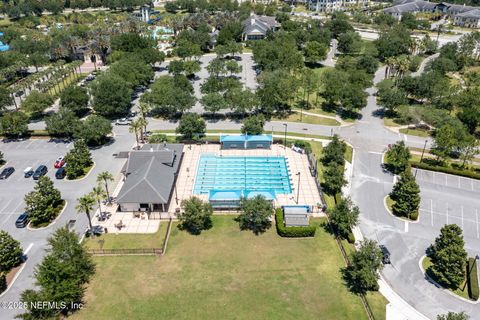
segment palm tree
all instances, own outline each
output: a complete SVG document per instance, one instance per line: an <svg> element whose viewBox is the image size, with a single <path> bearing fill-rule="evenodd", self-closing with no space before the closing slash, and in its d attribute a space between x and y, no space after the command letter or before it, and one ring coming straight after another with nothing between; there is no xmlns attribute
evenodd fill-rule
<svg viewBox="0 0 480 320"><path fill-rule="evenodd" d="M101 202L104 198L105 200L106 192L99 186L95 186L97 187L94 187L91 193L92 198L97 201L99 211L101 214Z"/></svg>
<svg viewBox="0 0 480 320"><path fill-rule="evenodd" d="M144 144L144 134L146 130L146 126L148 125L148 121L145 118L141 117L136 120L138 123L138 124L140 127L139 132L140 130L140 139Z"/></svg>
<svg viewBox="0 0 480 320"><path fill-rule="evenodd" d="M86 214L88 219L90 230L94 229L93 228L91 220L90 213L93 209L93 205L95 204L95 199L89 194L87 194L77 199L78 202L76 206L77 213L82 213L82 212Z"/></svg>
<svg viewBox="0 0 480 320"><path fill-rule="evenodd" d="M110 181L114 181L114 177L113 176L110 172L106 171L102 171L104 172L99 173L97 177L97 181L98 183L102 183L103 182L108 201L110 204L110 196L108 186L108 182Z"/></svg>
<svg viewBox="0 0 480 320"><path fill-rule="evenodd" d="M139 142L138 131L142 129L143 123L140 122L139 119L137 119L131 122L133 123L130 124L129 131L130 133L134 133L135 135L137 145L137 149L139 146Z"/></svg>

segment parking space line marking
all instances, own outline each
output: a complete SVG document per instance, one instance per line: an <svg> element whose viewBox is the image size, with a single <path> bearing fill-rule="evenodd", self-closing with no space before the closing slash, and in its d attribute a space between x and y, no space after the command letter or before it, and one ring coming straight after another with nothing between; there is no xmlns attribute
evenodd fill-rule
<svg viewBox="0 0 480 320"><path fill-rule="evenodd" d="M4 207L0 210L0 214L2 214L4 210L8 207L13 200L14 199L10 199Z"/></svg>
<svg viewBox="0 0 480 320"><path fill-rule="evenodd" d="M434 225L433 216L433 199L430 199L430 204L431 204L430 208L431 216L431 223L432 227Z"/></svg>
<svg viewBox="0 0 480 320"><path fill-rule="evenodd" d="M408 231L408 226L409 224L406 220L405 223L404 230L406 234Z"/></svg>
<svg viewBox="0 0 480 320"><path fill-rule="evenodd" d="M24 250L24 255L25 255L29 252L32 247L33 247L34 243L30 243L26 250Z"/></svg>
<svg viewBox="0 0 480 320"><path fill-rule="evenodd" d="M404 139L407 143L408 140L406 135L404 133Z"/></svg>

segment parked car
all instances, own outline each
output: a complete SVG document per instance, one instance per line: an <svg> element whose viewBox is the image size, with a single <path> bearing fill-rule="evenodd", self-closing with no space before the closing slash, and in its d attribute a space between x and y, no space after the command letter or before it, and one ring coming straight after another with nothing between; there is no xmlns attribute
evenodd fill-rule
<svg viewBox="0 0 480 320"><path fill-rule="evenodd" d="M35 171L33 175L33 179L36 180L37 180L42 176L43 176L48 172L48 168L44 165L40 165Z"/></svg>
<svg viewBox="0 0 480 320"><path fill-rule="evenodd" d="M24 171L24 177L27 178L31 177L33 175L34 171L32 167L27 167Z"/></svg>
<svg viewBox="0 0 480 320"><path fill-rule="evenodd" d="M24 91L22 90L20 90L18 91L14 94L16 97L21 97L24 93Z"/></svg>
<svg viewBox="0 0 480 320"><path fill-rule="evenodd" d="M65 178L66 174L65 169L66 168L62 167L58 169L55 174L56 179L61 179Z"/></svg>
<svg viewBox="0 0 480 320"><path fill-rule="evenodd" d="M15 222L15 226L18 228L23 228L27 225L29 220L27 212L24 212L19 216Z"/></svg>
<svg viewBox="0 0 480 320"><path fill-rule="evenodd" d="M16 170L12 167L6 167L0 174L0 179L6 179Z"/></svg>
<svg viewBox="0 0 480 320"><path fill-rule="evenodd" d="M382 260L383 264L389 264L391 263L390 258L390 253L388 249L383 245L381 245L379 246L382 252L383 258L382 256Z"/></svg>
<svg viewBox="0 0 480 320"><path fill-rule="evenodd" d="M64 163L65 165L65 161L64 157L60 157L58 158L57 158L55 162L54 167L58 169L59 168L63 167Z"/></svg>
<svg viewBox="0 0 480 320"><path fill-rule="evenodd" d="M116 120L115 125L130 125L132 122L133 121L127 118L123 118L121 119Z"/></svg>
<svg viewBox="0 0 480 320"><path fill-rule="evenodd" d="M95 75L91 75L93 74L89 75L85 78L85 81L93 81L95 79Z"/></svg>

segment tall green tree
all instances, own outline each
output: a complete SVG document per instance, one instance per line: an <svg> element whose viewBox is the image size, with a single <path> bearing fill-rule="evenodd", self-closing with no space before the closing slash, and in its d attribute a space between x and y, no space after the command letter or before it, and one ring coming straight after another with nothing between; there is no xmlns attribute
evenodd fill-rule
<svg viewBox="0 0 480 320"><path fill-rule="evenodd" d="M65 168L66 174L68 179L75 179L85 174L84 169L90 167L93 163L90 152L85 142L81 139L74 142L74 147L66 154L65 158L65 162L68 164Z"/></svg>
<svg viewBox="0 0 480 320"><path fill-rule="evenodd" d="M5 231L1 230L0 233L0 273L7 273L13 268L17 266L22 263L23 251L20 245L20 242L14 239L10 234Z"/></svg>
<svg viewBox="0 0 480 320"><path fill-rule="evenodd" d="M132 90L124 79L117 75L112 73L105 73L107 74L100 75L96 81L92 86L93 106L94 111L100 115L108 117L125 114L128 110L130 106Z"/></svg>
<svg viewBox="0 0 480 320"><path fill-rule="evenodd" d="M34 190L25 195L24 199L26 206L25 211L29 213L29 218L32 225L37 226L48 223L56 218L59 213L59 206L61 203L61 194L59 190L54 187L53 182L48 176L41 176L34 187Z"/></svg>
<svg viewBox="0 0 480 320"><path fill-rule="evenodd" d="M60 99L60 108L69 110L73 112L78 116L83 115L88 107L89 97L86 89L79 86L74 85L70 85L61 92Z"/></svg>
<svg viewBox="0 0 480 320"><path fill-rule="evenodd" d="M22 104L22 108L23 108L34 116L38 116L46 109L52 105L54 101L51 95L47 93L42 93L38 91L34 90L26 97Z"/></svg>
<svg viewBox="0 0 480 320"><path fill-rule="evenodd" d="M337 164L343 166L345 162L345 157L344 155L346 151L346 146L345 142L341 141L338 135L335 134L329 144L324 148L323 152L323 156L321 160L324 165Z"/></svg>
<svg viewBox="0 0 480 320"><path fill-rule="evenodd" d="M261 135L264 131L264 129L265 119L263 115L259 114L260 115L253 115L248 117L243 120L241 130L242 134L257 135Z"/></svg>
<svg viewBox="0 0 480 320"><path fill-rule="evenodd" d="M462 230L457 224L450 224L442 227L440 231L440 235L436 238L434 244L431 245L429 256L432 261L431 271L440 284L449 288L457 288L461 285L465 278L465 272L467 260L467 253L464 248L464 242Z"/></svg>
<svg viewBox="0 0 480 320"><path fill-rule="evenodd" d="M97 177L97 183L103 183L107 197L108 202L110 202L110 198L109 187L108 183L114 181L114 179L113 175L109 172L108 171L104 171L100 173L99 173Z"/></svg>
<svg viewBox="0 0 480 320"><path fill-rule="evenodd" d="M408 165L411 155L409 150L404 141L402 140L392 145L390 149L386 152L385 156L387 161L387 166L393 173L398 174L405 171Z"/></svg>
<svg viewBox="0 0 480 320"><path fill-rule="evenodd" d="M391 199L395 201L392 207L392 210L395 215L409 218L415 220L417 219L420 202L420 189L413 176L409 167L407 167L406 170L401 173L400 177L394 186L392 191L390 194Z"/></svg>
<svg viewBox="0 0 480 320"><path fill-rule="evenodd" d="M350 198L342 198L342 200L332 209L330 213L330 217L331 221L337 232L343 239L348 239L349 235L354 227L358 224L360 211L358 207L354 204Z"/></svg>
<svg viewBox="0 0 480 320"><path fill-rule="evenodd" d="M53 114L45 119L46 129L49 135L56 137L68 138L72 138L82 125L82 123L77 117L74 112L68 109L61 108L58 112Z"/></svg>
<svg viewBox="0 0 480 320"><path fill-rule="evenodd" d="M358 54L362 49L363 44L360 35L354 31L348 31L350 32L343 33L338 36L338 47L339 51L345 54Z"/></svg>
<svg viewBox="0 0 480 320"><path fill-rule="evenodd" d="M13 100L12 95L9 89L3 86L0 86L0 112L2 112L9 106L13 104Z"/></svg>
<svg viewBox="0 0 480 320"><path fill-rule="evenodd" d="M320 61L324 60L327 56L328 47L322 43L321 43L317 41L307 41L304 48L304 53L305 61L309 63L317 63Z"/></svg>
<svg viewBox="0 0 480 320"><path fill-rule="evenodd" d="M193 113L186 113L182 115L182 116L176 129L176 132L182 135L183 139L191 139L196 138L205 134L206 126L204 119L200 115Z"/></svg>
<svg viewBox="0 0 480 320"><path fill-rule="evenodd" d="M250 199L242 198L240 202L240 206L241 214L237 218L241 230L250 230L257 235L264 232L272 225L271 218L273 211L273 206L272 202L266 199L262 195L258 195Z"/></svg>
<svg viewBox="0 0 480 320"><path fill-rule="evenodd" d="M361 243L360 248L351 255L351 264L342 270L343 276L350 290L355 293L365 293L368 291L374 291L378 290L379 271L383 268L382 259L383 255L376 241L370 240L366 240Z"/></svg>
<svg viewBox="0 0 480 320"><path fill-rule="evenodd" d="M77 199L77 203L76 207L77 213L84 213L87 217L89 225L89 230L92 230L93 228L91 220L91 212L93 211L93 207L95 203L95 199L94 198L91 194L87 194Z"/></svg>
<svg viewBox="0 0 480 320"><path fill-rule="evenodd" d="M205 109L205 110L214 114L218 112L223 109L226 109L228 106L227 102L223 96L222 94L216 93L208 93L202 97L201 102Z"/></svg>
<svg viewBox="0 0 480 320"><path fill-rule="evenodd" d="M77 129L74 134L75 138L83 140L88 145L93 146L97 146L102 144L108 141L108 137L112 132L112 126L110 121L103 117L95 114L89 116L86 120L81 122L81 125L77 127Z"/></svg>
<svg viewBox="0 0 480 320"><path fill-rule="evenodd" d="M347 185L347 182L344 177L344 167L335 163L331 163L333 164L328 165L326 170L325 170L323 186L326 192L331 195L335 195L340 192L343 186Z"/></svg>
<svg viewBox="0 0 480 320"><path fill-rule="evenodd" d="M182 211L178 216L179 222L180 220L179 228L183 230L187 230L189 233L197 235L201 233L204 230L209 230L212 226L212 221L211 217L213 213L213 209L211 204L207 202L204 202L200 199L196 197L192 197L182 201L181 205Z"/></svg>
<svg viewBox="0 0 480 320"><path fill-rule="evenodd" d="M3 135L14 138L26 135L28 132L28 125L29 117L24 113L20 111L14 111L12 112L8 112L3 115L0 119L0 128Z"/></svg>
<svg viewBox="0 0 480 320"><path fill-rule="evenodd" d="M65 317L78 309L78 305L82 305L85 288L85 284L90 280L94 273L95 269L95 265L85 248L80 242L77 234L64 227L56 230L52 237L48 239L49 248L46 255L34 271L35 283L38 289L34 290L28 289L21 294L21 300L27 305L26 312L20 316L24 319L43 319L60 318ZM44 306L37 302L42 301L57 302L60 307L53 305Z"/></svg>

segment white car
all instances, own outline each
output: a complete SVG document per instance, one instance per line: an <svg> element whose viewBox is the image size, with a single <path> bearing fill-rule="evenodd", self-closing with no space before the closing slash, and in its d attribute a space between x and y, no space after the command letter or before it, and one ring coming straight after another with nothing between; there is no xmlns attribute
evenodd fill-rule
<svg viewBox="0 0 480 320"><path fill-rule="evenodd" d="M116 120L115 125L130 125L132 122L133 121L127 118L123 118L121 119Z"/></svg>

